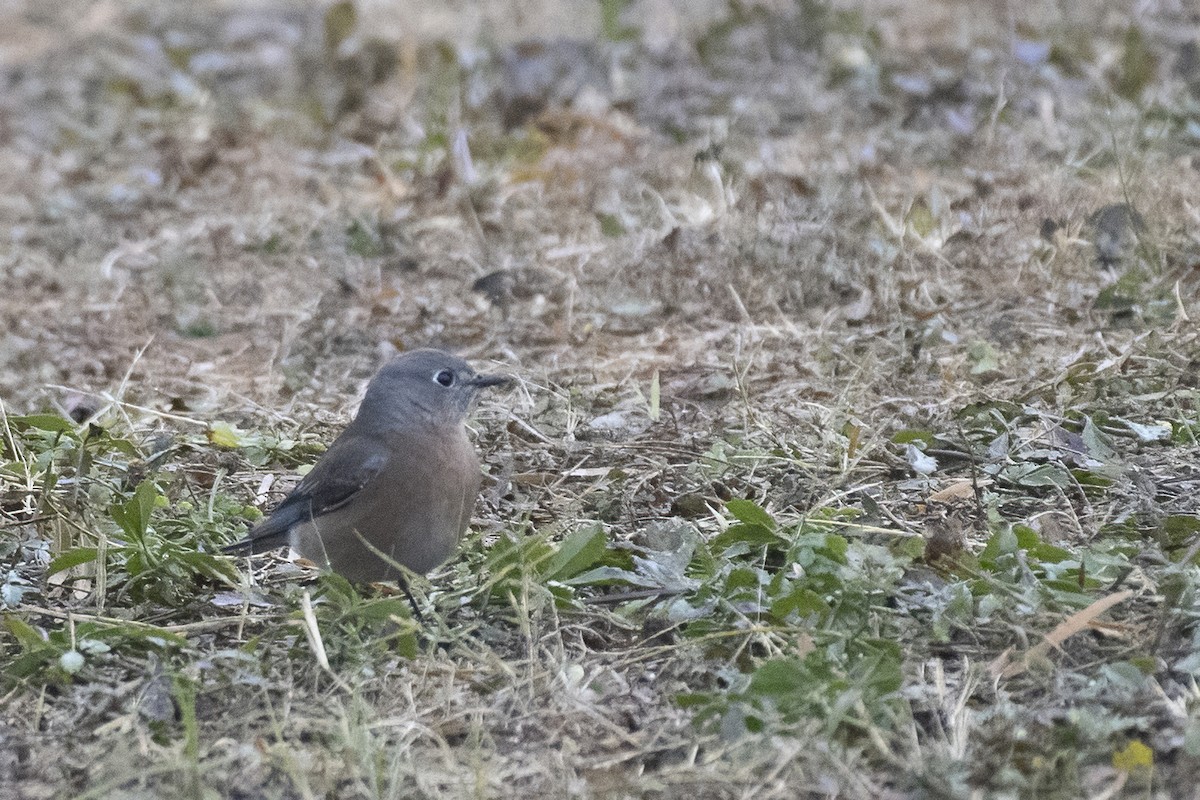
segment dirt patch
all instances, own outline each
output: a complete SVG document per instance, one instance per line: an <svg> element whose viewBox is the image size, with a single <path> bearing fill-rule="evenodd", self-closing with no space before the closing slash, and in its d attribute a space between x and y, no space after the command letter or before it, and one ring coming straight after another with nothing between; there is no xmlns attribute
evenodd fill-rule
<svg viewBox="0 0 1200 800"><path fill-rule="evenodd" d="M1135 20L1117 3L1001 9L970 4L604 3L583 10L555 3L252 5L78 3L10 6L0 40L0 215L10 236L0 254L0 390L7 416L0 546L5 569L0 797L88 796L375 797L389 796L776 797L1116 791L1127 783L1157 797L1193 773L1194 501L1197 266L1198 19L1176 4L1150 4ZM364 597L276 562L253 587L217 554L348 418L367 379L390 354L430 344L519 377L515 389L480 408L472 423L489 478L464 552L421 589L435 621L417 632L389 597ZM1127 588L1134 594L1046 652L1034 646L1072 614ZM119 529L110 507L135 502L146 479L154 515L147 530ZM95 429L16 417L49 410L93 421Z"/></svg>

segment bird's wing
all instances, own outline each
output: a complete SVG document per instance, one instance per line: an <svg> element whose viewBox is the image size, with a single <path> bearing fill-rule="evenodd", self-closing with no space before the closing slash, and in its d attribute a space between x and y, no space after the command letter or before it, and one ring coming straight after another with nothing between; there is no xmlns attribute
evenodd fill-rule
<svg viewBox="0 0 1200 800"><path fill-rule="evenodd" d="M385 442L381 438L342 434L289 495L244 539L226 548L226 552L243 553L258 553L288 544L288 532L296 524L316 518L336 510L352 500L359 492L386 468L392 456Z"/></svg>

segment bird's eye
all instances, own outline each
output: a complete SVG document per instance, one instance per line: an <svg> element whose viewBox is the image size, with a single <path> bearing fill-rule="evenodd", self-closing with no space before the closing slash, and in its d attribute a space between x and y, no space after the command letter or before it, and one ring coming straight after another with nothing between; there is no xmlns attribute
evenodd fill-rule
<svg viewBox="0 0 1200 800"><path fill-rule="evenodd" d="M442 370L434 375L435 382L444 387L451 387L455 382L455 375L453 371L449 370Z"/></svg>

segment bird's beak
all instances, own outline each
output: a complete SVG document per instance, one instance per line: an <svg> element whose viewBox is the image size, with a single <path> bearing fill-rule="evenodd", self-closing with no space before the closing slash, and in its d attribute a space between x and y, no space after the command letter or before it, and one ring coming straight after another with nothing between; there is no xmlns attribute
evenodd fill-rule
<svg viewBox="0 0 1200 800"><path fill-rule="evenodd" d="M512 383L514 379L509 376L504 375L484 374L478 374L469 380L468 383L475 388L483 388L507 385Z"/></svg>

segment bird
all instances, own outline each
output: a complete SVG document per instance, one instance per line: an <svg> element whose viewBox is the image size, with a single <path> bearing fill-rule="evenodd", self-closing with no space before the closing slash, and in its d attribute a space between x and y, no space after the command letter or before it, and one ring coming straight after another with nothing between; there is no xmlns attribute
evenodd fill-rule
<svg viewBox="0 0 1200 800"><path fill-rule="evenodd" d="M396 580L420 615L397 564L424 575L450 557L469 524L482 480L480 465L464 424L480 390L510 383L510 377L477 373L466 361L441 350L421 349L401 354L382 367L370 381L356 416L294 489L245 538L224 548L227 553L252 555L287 546L319 566L360 585Z"/></svg>

